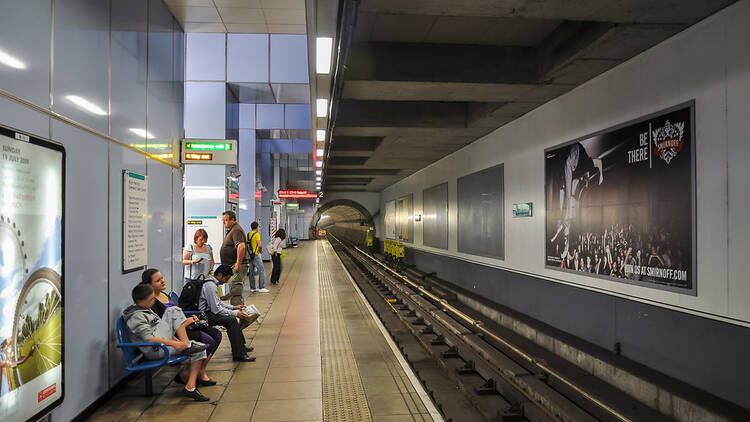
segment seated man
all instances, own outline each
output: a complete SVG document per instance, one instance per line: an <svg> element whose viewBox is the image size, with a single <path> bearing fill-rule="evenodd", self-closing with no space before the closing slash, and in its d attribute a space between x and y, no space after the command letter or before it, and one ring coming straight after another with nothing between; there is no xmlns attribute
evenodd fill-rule
<svg viewBox="0 0 750 422"><path fill-rule="evenodd" d="M247 352L252 351L252 348L246 348L242 330L253 322L248 315L241 311L244 305L229 305L219 299L218 292L218 285L228 282L233 274L233 269L226 265L220 265L214 272L214 276L209 276L203 284L201 294L199 300L199 309L205 313L209 324L213 326L218 325L225 327L230 341L234 361L245 362L254 362L256 358L247 355ZM242 325L239 324L237 318L240 318Z"/></svg>
<svg viewBox="0 0 750 422"><path fill-rule="evenodd" d="M167 308L162 319L151 310L155 300L154 292L151 285L139 284L132 289L132 298L135 304L130 306L123 311L123 318L130 342L150 342L161 343L167 346L170 354L181 354L188 355L190 363L188 368L184 371L183 378L187 380L183 395L192 398L196 401L209 401L210 399L200 393L196 386L197 377L201 369L202 363L206 358L206 345L199 342L192 342L188 339L185 328L198 319L194 315L187 319L180 308L176 307ZM146 358L150 360L160 359L164 357L164 350L158 346L140 348Z"/></svg>

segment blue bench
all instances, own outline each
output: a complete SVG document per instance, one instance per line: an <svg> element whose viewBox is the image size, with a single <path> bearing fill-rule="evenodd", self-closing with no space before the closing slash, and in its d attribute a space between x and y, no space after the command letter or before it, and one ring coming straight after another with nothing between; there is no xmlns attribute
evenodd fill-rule
<svg viewBox="0 0 750 422"><path fill-rule="evenodd" d="M189 358L183 355L171 356L169 350L164 344L155 342L149 343L129 343L125 333L123 317L119 317L117 321L116 333L118 342L117 347L121 349L126 359L126 367L125 371L126 376L139 371L145 371L146 395L149 396L153 395L152 374L154 369L167 365L174 365ZM164 358L157 360L150 360L138 359L143 356L137 347L144 347L147 346L158 346L162 348L164 352Z"/></svg>

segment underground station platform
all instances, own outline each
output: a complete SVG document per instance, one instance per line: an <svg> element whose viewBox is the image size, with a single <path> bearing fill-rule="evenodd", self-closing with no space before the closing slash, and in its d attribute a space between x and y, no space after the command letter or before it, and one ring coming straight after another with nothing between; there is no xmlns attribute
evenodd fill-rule
<svg viewBox="0 0 750 422"><path fill-rule="evenodd" d="M211 403L196 403L180 394L183 386L172 381L177 369L166 367L153 377L154 396L144 396L144 379L137 376L99 407L87 420L92 421L154 421L163 419L200 421L439 421L443 418L350 277L330 244L322 241L302 242L298 248L289 249L280 284L267 286L272 292L264 294L245 292L246 302L254 304L261 311L261 317L244 331L246 341L255 348L250 354L258 359L254 362L233 363L228 340L224 339L206 371L218 385L199 389L211 399Z"/></svg>

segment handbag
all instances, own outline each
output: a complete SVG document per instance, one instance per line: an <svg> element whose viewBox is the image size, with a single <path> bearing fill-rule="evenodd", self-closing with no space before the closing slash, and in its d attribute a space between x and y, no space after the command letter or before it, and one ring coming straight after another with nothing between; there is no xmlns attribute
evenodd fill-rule
<svg viewBox="0 0 750 422"><path fill-rule="evenodd" d="M200 313L196 315L199 319L188 326L187 329L197 331L201 331L204 329L209 327L209 322L208 324L207 318L204 312L202 310Z"/></svg>

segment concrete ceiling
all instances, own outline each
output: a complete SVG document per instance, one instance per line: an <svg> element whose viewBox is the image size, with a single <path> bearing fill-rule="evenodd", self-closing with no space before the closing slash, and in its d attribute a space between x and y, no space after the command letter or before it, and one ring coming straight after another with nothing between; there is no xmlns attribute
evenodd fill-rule
<svg viewBox="0 0 750 422"><path fill-rule="evenodd" d="M305 0L165 0L165 2L186 32L237 33L306 34L306 13Z"/></svg>
<svg viewBox="0 0 750 422"><path fill-rule="evenodd" d="M618 1L580 0L360 0L355 20L343 24L353 24L347 64L343 69L343 87L339 98L334 98L332 138L326 150L323 191L380 190L619 64L734 2L730 0L622 0ZM341 46L345 49L348 41L342 36Z"/></svg>

